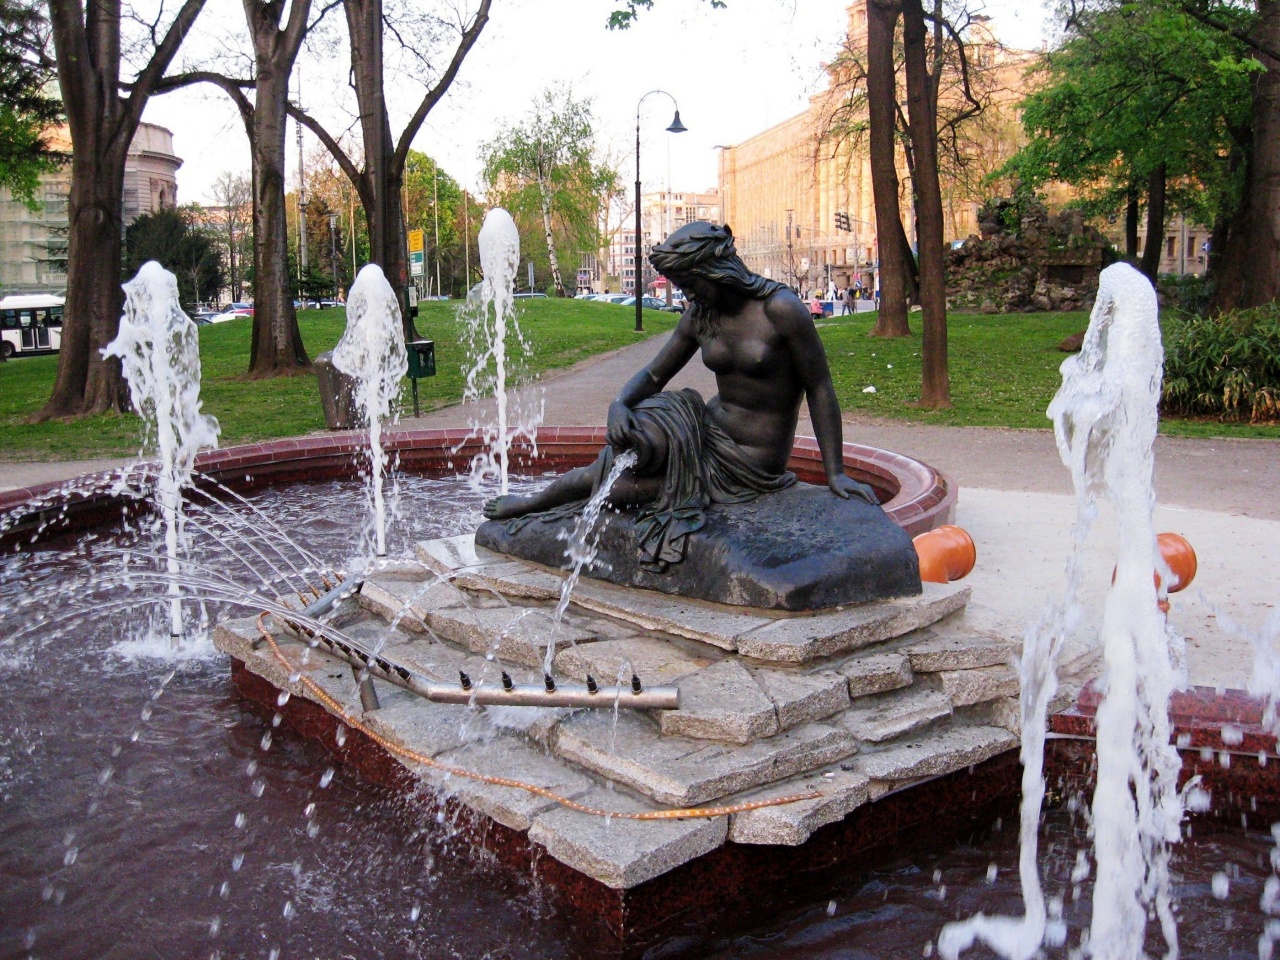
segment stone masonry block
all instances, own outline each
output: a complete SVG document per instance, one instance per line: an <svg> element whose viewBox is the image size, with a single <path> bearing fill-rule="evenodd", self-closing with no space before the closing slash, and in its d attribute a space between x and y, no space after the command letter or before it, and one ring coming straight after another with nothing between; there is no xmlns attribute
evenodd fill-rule
<svg viewBox="0 0 1280 960"><path fill-rule="evenodd" d="M909 658L903 653L884 653L858 657L841 665L838 671L847 679L850 698L862 697L887 692L908 686L912 683L913 677Z"/></svg>
<svg viewBox="0 0 1280 960"><path fill-rule="evenodd" d="M846 679L839 674L824 671L805 673L794 670L767 668L756 668L751 671L757 682L773 703L777 713L779 730L787 730L804 723L829 717L846 708L849 704Z"/></svg>
<svg viewBox="0 0 1280 960"><path fill-rule="evenodd" d="M774 702L757 684L750 673L735 659L721 661L677 681L680 692L680 707L676 710L657 711L662 734L745 744L775 734L779 728Z"/></svg>
<svg viewBox="0 0 1280 960"><path fill-rule="evenodd" d="M732 815L729 830L730 841L741 843L797 846L804 843L815 830L827 824L839 821L869 799L869 777L855 769L836 769L793 779L737 799L747 801L814 792L815 797L777 806L766 807Z"/></svg>
<svg viewBox="0 0 1280 960"><path fill-rule="evenodd" d="M955 727L907 742L891 745L882 750L860 756L859 768L873 780L887 780L896 781L944 775L981 762L1018 745L1018 738L1008 731L998 727L979 726L975 727Z"/></svg>
<svg viewBox="0 0 1280 960"><path fill-rule="evenodd" d="M891 693L855 700L851 709L839 717L838 722L864 742L879 743L921 730L951 715L953 706L945 693L914 687Z"/></svg>
<svg viewBox="0 0 1280 960"><path fill-rule="evenodd" d="M910 657L912 670L918 673L977 668L1006 664L1010 657L1011 647L1006 641L965 633L953 633L946 635L935 635L906 647L904 652Z"/></svg>
<svg viewBox="0 0 1280 960"><path fill-rule="evenodd" d="M642 821L600 817L556 806L538 814L528 832L531 841L544 847L550 856L613 889L629 889L716 849L724 843L727 835L727 817ZM617 792L598 788L576 798L585 805L622 812L636 812L654 808Z"/></svg>
<svg viewBox="0 0 1280 960"><path fill-rule="evenodd" d="M623 711L615 723L612 714L593 712L570 717L561 723L556 736L556 754L604 777L630 787L659 802L685 807L753 788L841 760L857 751L857 740L851 733L835 726L813 723L742 746L661 735L649 719Z"/></svg>

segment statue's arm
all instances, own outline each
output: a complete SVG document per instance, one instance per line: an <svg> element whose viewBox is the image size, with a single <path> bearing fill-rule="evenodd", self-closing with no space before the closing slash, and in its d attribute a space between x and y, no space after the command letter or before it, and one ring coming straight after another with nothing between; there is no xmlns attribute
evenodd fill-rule
<svg viewBox="0 0 1280 960"><path fill-rule="evenodd" d="M829 486L833 493L845 499L856 495L870 503L879 503L873 489L846 476L843 461L843 435L841 415L825 352L808 310L795 296L783 291L773 296L766 305L767 313L786 339L794 366L801 378Z"/></svg>
<svg viewBox="0 0 1280 960"><path fill-rule="evenodd" d="M608 413L608 443L618 449L629 447L628 437L631 431L630 410L637 404L661 391L676 373L683 369L699 348L688 310L681 317L671 337L651 362L630 378L610 405Z"/></svg>

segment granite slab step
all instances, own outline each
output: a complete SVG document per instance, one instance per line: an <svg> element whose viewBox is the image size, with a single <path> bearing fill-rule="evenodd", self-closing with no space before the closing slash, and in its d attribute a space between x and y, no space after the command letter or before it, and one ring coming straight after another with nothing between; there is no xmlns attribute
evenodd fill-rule
<svg viewBox="0 0 1280 960"><path fill-rule="evenodd" d="M784 731L808 722L829 718L849 706L848 683L842 675L828 671L805 672L793 669L754 667L749 670L757 683L773 703L778 719L778 730Z"/></svg>
<svg viewBox="0 0 1280 960"><path fill-rule="evenodd" d="M649 718L622 710L615 721L611 713L593 711L566 718L557 729L555 750L559 756L666 805L686 807L743 791L833 763L856 753L856 736L838 726L813 723L744 746L663 735Z"/></svg>
<svg viewBox="0 0 1280 960"><path fill-rule="evenodd" d="M931 632L929 636L905 646L904 651L910 659L912 670L918 673L969 669L1008 664L1013 647L1006 641L961 630L942 633Z"/></svg>
<svg viewBox="0 0 1280 960"><path fill-rule="evenodd" d="M431 572L449 576L456 585L475 591L496 591L505 596L543 600L558 599L563 577L546 569L508 558L475 545L474 534L418 542L415 546L415 555Z"/></svg>
<svg viewBox="0 0 1280 960"><path fill-rule="evenodd" d="M898 652L890 652L859 656L845 662L838 667L838 672L847 679L849 696L853 699L887 692L909 686L914 681L909 656Z"/></svg>
<svg viewBox="0 0 1280 960"><path fill-rule="evenodd" d="M594 635L582 629L562 622L557 629L549 613L535 607L501 606L485 608L462 608L431 611L426 617L426 623L435 633L477 654L486 656L493 653L500 661L539 668L544 662L548 645L554 637L555 652L595 640Z"/></svg>
<svg viewBox="0 0 1280 960"><path fill-rule="evenodd" d="M914 686L890 693L860 698L854 701L852 707L838 718L838 723L856 736L861 742L876 744L923 730L952 715L952 705L948 696L940 691Z"/></svg>
<svg viewBox="0 0 1280 960"><path fill-rule="evenodd" d="M825 825L839 821L870 799L868 776L850 762L832 769L791 779L765 789L734 798L735 802L746 802L812 792L816 797L782 805L760 808L730 816L729 839L737 843L798 846L806 842L814 831Z"/></svg>
<svg viewBox="0 0 1280 960"><path fill-rule="evenodd" d="M727 659L681 678L676 682L680 692L679 709L658 711L659 728L664 735L681 736L743 744L774 735L780 730L775 703L737 659Z"/></svg>
<svg viewBox="0 0 1280 960"><path fill-rule="evenodd" d="M536 815L528 831L529 839L544 848L549 856L613 889L630 889L714 850L726 842L728 817L643 821L598 817L557 806ZM579 802L596 808L638 813L655 807L615 791L596 788L576 798Z"/></svg>
<svg viewBox="0 0 1280 960"><path fill-rule="evenodd" d="M1021 682L1017 673L1011 666L999 665L995 666L968 669L940 671L934 675L941 688L950 698L954 707L963 707L998 699L1018 696Z"/></svg>
<svg viewBox="0 0 1280 960"><path fill-rule="evenodd" d="M833 612L775 620L736 637L736 650L742 655L775 662L798 663L858 649L903 635L936 622L963 608L970 598L970 588L957 584L924 583L922 595L869 603Z"/></svg>
<svg viewBox="0 0 1280 960"><path fill-rule="evenodd" d="M382 575L365 579L359 597L360 605L389 623L396 623L403 628L420 633L427 631L426 617L435 610L463 608L468 605L466 595L449 582L433 583L434 577L416 580Z"/></svg>
<svg viewBox="0 0 1280 960"><path fill-rule="evenodd" d="M1018 746L1019 739L1007 730L992 726L956 726L908 741L891 745L877 751L859 755L858 768L874 781L899 781L941 776L978 763Z"/></svg>
<svg viewBox="0 0 1280 960"><path fill-rule="evenodd" d="M437 757L440 763L475 773L519 781L547 789L567 799L578 799L596 786L591 779L539 748L509 737L498 737L487 741L467 744ZM528 830L534 818L543 811L560 806L557 801L519 788L492 784L429 767L420 769L422 778L442 792L457 799L468 807L518 831Z"/></svg>
<svg viewBox="0 0 1280 960"><path fill-rule="evenodd" d="M703 647L709 655L693 653L665 638L635 636L622 640L599 640L585 645L572 647L557 654L554 664L557 673L583 682L589 673L605 687L620 680L625 683L634 672L647 685L668 684L710 666L720 658L719 652Z"/></svg>

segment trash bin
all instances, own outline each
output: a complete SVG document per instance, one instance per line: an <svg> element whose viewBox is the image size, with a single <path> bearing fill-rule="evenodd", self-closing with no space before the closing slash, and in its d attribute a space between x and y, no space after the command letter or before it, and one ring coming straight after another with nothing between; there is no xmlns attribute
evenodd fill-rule
<svg viewBox="0 0 1280 960"><path fill-rule="evenodd" d="M419 405L418 378L436 376L436 361L433 341L424 339L411 341L406 344L408 361L408 375L411 379L414 414L415 418L420 415Z"/></svg>
<svg viewBox="0 0 1280 960"><path fill-rule="evenodd" d="M331 350L318 355L314 361L323 412L327 428L331 430L342 430L355 429L360 426L354 403L354 380L334 367Z"/></svg>

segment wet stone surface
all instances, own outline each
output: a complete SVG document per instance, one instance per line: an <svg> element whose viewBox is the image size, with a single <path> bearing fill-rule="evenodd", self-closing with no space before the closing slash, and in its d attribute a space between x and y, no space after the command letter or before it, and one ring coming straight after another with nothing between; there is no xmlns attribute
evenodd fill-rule
<svg viewBox="0 0 1280 960"><path fill-rule="evenodd" d="M549 639L555 632L554 676L628 690L634 673L646 688L670 683L679 689L679 709L660 711L482 707L431 703L378 678L379 708L364 714L351 667L281 632L277 636L287 668L262 644L253 620L230 621L217 628L215 643L268 681L296 696L312 696L293 676L302 672L386 742L411 750L423 761L401 760L428 788L510 829L523 832L548 855L614 889L628 889L709 852L725 842L791 846L889 792L969 766L1016 743L1004 726L1016 721L1016 684L1008 664L1010 645L970 631L956 615L969 600L966 587L927 585L922 595L802 616L705 604L583 580L558 631L552 626L561 573L497 556L463 536L417 544L417 560L371 575L360 598L345 600L332 612L333 625L357 644L435 681L454 682L465 671L477 687L499 684L504 670L518 683L540 683ZM704 806L729 807L783 797L801 799L720 816L637 821L596 816L564 805L558 799L605 810L647 811ZM546 791L543 795L482 777L519 781Z"/></svg>

